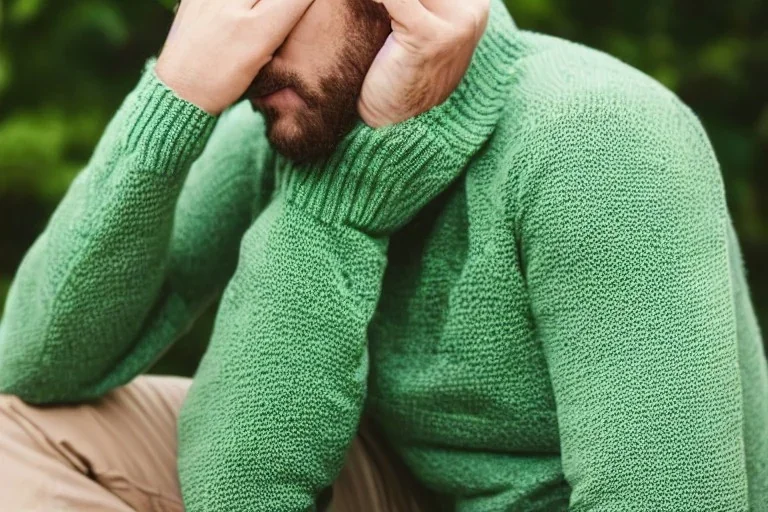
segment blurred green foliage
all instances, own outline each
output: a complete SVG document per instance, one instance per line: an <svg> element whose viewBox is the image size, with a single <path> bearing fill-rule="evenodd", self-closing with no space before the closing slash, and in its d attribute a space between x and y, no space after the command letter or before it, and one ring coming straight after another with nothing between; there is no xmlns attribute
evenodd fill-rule
<svg viewBox="0 0 768 512"><path fill-rule="evenodd" d="M145 59L159 50L173 15L154 0L54 0L0 0L0 308L13 274L22 257L42 228L73 177L85 164L106 123L137 80ZM602 49L654 76L677 93L700 116L710 136L722 166L730 207L744 251L752 293L763 326L768 326L768 208L762 199L768 196L768 3L761 0L732 0L728 2L703 2L694 0L508 0L508 5L520 28L549 33ZM210 332L214 307L156 367L156 371L188 374L193 370Z"/></svg>

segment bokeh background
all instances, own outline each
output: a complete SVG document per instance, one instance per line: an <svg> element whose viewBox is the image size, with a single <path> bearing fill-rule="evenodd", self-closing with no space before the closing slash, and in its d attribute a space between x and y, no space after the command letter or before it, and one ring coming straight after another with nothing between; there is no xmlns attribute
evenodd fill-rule
<svg viewBox="0 0 768 512"><path fill-rule="evenodd" d="M0 0L0 309L14 271L78 171L83 167L108 120L136 82L145 59L159 50L173 15L154 0ZM722 167L729 205L744 251L752 295L765 334L768 323L768 101L768 0L730 0L724 3L693 0L508 0L508 6L520 28L549 33L602 49L648 73L676 92L700 117L712 141ZM190 375L194 370L209 336L216 304L155 367L155 371Z"/></svg>

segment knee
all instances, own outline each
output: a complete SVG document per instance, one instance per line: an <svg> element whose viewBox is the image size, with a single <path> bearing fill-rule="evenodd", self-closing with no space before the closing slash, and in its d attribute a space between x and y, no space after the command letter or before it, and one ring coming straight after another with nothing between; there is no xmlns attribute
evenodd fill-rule
<svg viewBox="0 0 768 512"><path fill-rule="evenodd" d="M11 409L11 404L19 400L17 396L10 394L0 393L0 411L6 412Z"/></svg>
<svg viewBox="0 0 768 512"><path fill-rule="evenodd" d="M26 403L18 396L13 394L7 393L0 393L0 413L3 413L7 415L11 413L11 411L17 411L21 408L30 407L30 405Z"/></svg>
<svg viewBox="0 0 768 512"><path fill-rule="evenodd" d="M6 435L18 428L16 419L17 420L19 413L29 406L22 401L18 396L12 394L0 393L0 438L8 437Z"/></svg>
<svg viewBox="0 0 768 512"><path fill-rule="evenodd" d="M0 415L8 417L16 417L20 415L25 416L34 410L41 410L46 406L25 400L24 397L11 393L0 393Z"/></svg>

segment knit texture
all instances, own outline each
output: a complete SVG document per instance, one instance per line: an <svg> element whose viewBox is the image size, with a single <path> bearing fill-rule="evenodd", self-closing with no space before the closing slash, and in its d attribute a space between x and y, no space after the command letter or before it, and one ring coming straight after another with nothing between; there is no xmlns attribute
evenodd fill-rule
<svg viewBox="0 0 768 512"><path fill-rule="evenodd" d="M561 39L517 29L499 0L493 0L490 24L461 86L443 105L391 128L371 129L359 123L327 161L299 166L274 153L266 141L263 118L242 102L216 119L174 95L154 74L153 60L104 133L98 147L23 260L12 283L0 326L0 389L34 403L75 402L99 397L146 370L218 296L221 300L211 340L179 417L179 474L187 512L313 510L316 496L336 478L362 413L370 414L417 477L440 496L445 511L768 511L768 369L738 241L727 208L719 166L698 119L679 99L651 78L605 54Z"/></svg>

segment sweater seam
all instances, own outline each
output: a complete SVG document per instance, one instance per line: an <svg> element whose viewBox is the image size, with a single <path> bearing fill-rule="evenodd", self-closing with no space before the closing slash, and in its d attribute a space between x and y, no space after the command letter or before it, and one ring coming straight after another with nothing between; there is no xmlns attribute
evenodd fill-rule
<svg viewBox="0 0 768 512"><path fill-rule="evenodd" d="M440 417L447 418L453 421L459 421L480 424L495 428L502 424L506 423L505 418L495 418L491 419L471 414L450 412L434 410L415 405L410 405L401 403L397 404L369 392L368 399L373 403L379 404L384 408L390 410L396 410L411 416L431 417L429 418ZM549 414L542 414L542 411L550 412L556 416L556 411L545 409L536 408L523 411L524 414L535 413L539 416L548 418ZM516 422L512 421L511 423L517 426Z"/></svg>

